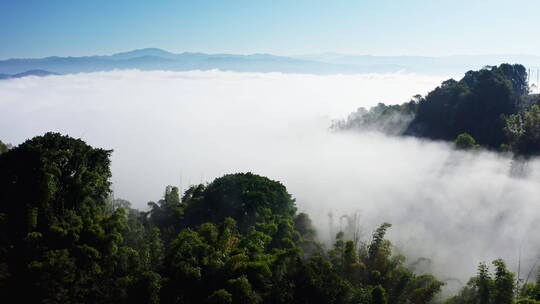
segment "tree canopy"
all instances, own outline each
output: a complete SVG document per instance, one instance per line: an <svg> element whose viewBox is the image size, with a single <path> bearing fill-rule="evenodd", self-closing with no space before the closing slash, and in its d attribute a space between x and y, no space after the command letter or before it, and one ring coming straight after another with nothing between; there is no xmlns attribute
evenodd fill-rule
<svg viewBox="0 0 540 304"><path fill-rule="evenodd" d="M156 202L150 202L148 212L135 211L128 201L112 198L110 187L110 151L91 147L81 140L55 133L49 133L29 140L0 156L0 290L5 297L33 303L331 303L431 303L443 284L431 275L416 275L404 265L404 256L392 254L392 245L384 236L390 224L384 224L376 229L370 242L358 243L358 239L348 240L343 232L338 233L335 243L328 248L317 242L315 230L308 215L297 211L294 200L281 183L252 173L229 174L216 179L208 185L193 185L181 195L177 187L166 186L163 197Z"/></svg>
<svg viewBox="0 0 540 304"><path fill-rule="evenodd" d="M368 110L360 108L345 120L334 121L332 128L336 130L358 130L379 131L392 135L404 135L422 137L438 140L454 141L456 149L464 149L463 144L495 150L511 151L519 155L536 155L540 153L540 98L536 95L529 95L526 69L520 64L502 64L498 66L487 66L477 71L469 71L458 81L451 79L444 81L424 97L417 95L408 102L398 105L387 105L380 103Z"/></svg>
<svg viewBox="0 0 540 304"><path fill-rule="evenodd" d="M462 133L467 133L474 137L479 144L492 148L499 148L506 140L503 132L504 122L502 116L516 113L521 96L528 93L526 70L522 65L515 65L503 64L498 67L489 67L476 71L469 71L459 82L451 79L444 82L419 102L415 118L411 123L406 133L436 139L452 140Z"/></svg>

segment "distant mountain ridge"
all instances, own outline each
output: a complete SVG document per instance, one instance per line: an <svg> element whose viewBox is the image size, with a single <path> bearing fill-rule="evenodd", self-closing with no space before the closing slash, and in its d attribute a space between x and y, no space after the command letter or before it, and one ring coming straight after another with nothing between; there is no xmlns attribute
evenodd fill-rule
<svg viewBox="0 0 540 304"><path fill-rule="evenodd" d="M362 65L369 64L373 65L390 64L395 64L413 67L429 66L441 68L450 68L465 67L475 65L482 67L488 65L492 66L502 63L519 63L532 68L540 68L540 56L519 54L502 54L480 55L457 55L437 57L423 56L384 56L362 55L353 55L334 53L324 53L322 54L317 54L294 56L297 58L321 62L339 64L353 64Z"/></svg>
<svg viewBox="0 0 540 304"><path fill-rule="evenodd" d="M0 73L13 74L35 69L49 70L64 74L69 73L104 71L119 69L164 70L178 71L218 69L229 71L265 72L306 73L324 74L329 73L353 73L362 72L360 68L344 65L324 63L288 57L265 54L240 55L230 54L181 53L177 54L154 48L146 48L105 56L63 57L56 56L36 59L10 59L0 61Z"/></svg>
<svg viewBox="0 0 540 304"><path fill-rule="evenodd" d="M4 79L19 78L30 76L37 76L42 77L52 75L59 75L58 73L50 72L51 71L42 70L36 69L38 70L30 70L23 72L15 74L0 74L0 80Z"/></svg>
<svg viewBox="0 0 540 304"><path fill-rule="evenodd" d="M382 73L399 72L404 72L434 74L462 73L467 70L478 69L486 65L497 65L504 62L511 63L520 63L530 67L540 67L540 57L527 55L490 55L468 56L429 57L421 56L383 56L335 54L331 53L299 56L279 56L268 54L251 54L247 55L229 54L212 54L187 52L181 53L173 53L157 48L145 48L103 56L61 57L55 56L43 58L20 58L0 60L0 74L16 74L31 70L54 71L61 74L85 72L106 71L120 69L161 70L180 71L217 69L227 71L254 72L273 72L323 74Z"/></svg>

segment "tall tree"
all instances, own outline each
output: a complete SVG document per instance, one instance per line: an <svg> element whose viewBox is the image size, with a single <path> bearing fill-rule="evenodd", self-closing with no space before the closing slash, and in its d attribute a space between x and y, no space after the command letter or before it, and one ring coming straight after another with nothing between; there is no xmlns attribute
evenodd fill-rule
<svg viewBox="0 0 540 304"><path fill-rule="evenodd" d="M493 285L493 281L489 272L488 266L484 263L480 263L478 267L478 272L476 280L476 287L478 291L478 298L479 304L487 304L491 303Z"/></svg>
<svg viewBox="0 0 540 304"><path fill-rule="evenodd" d="M94 291L86 282L99 275L100 271L96 267L100 250L104 250L115 240L110 238L100 229L100 216L110 191L109 151L90 147L81 140L72 138L55 133L48 133L43 136L36 137L5 153L0 156L0 211L9 229L0 247L7 248L2 258L9 266L10 279L7 285L9 291L23 287L34 291L25 293L23 297L48 299L53 302L68 294L57 288L71 286L69 297L81 299ZM53 268L64 269L67 273L51 276ZM85 285L85 289L77 289L77 285ZM71 283L64 282L67 278Z"/></svg>
<svg viewBox="0 0 540 304"><path fill-rule="evenodd" d="M492 262L495 267L495 271L493 297L493 303L502 304L512 304L514 299L515 280L514 276L506 267L505 262L501 259L497 259Z"/></svg>

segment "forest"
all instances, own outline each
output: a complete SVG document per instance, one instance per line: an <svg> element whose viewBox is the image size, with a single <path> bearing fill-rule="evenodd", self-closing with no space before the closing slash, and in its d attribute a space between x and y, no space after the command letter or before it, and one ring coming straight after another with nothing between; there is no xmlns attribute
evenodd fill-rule
<svg viewBox="0 0 540 304"><path fill-rule="evenodd" d="M461 80L448 79L425 96L416 95L408 102L398 105L387 105L380 103L368 110L360 108L346 119L334 122L332 128L338 130L374 130L393 135L414 136L436 140L454 141L457 149L475 149L481 147L494 151L511 152L518 156L527 157L540 154L540 98L538 94L529 94L528 77L524 66L517 64L502 64L498 66L487 66L477 71L468 71Z"/></svg>
<svg viewBox="0 0 540 304"><path fill-rule="evenodd" d="M452 303L508 304L513 303L540 303L540 282L518 280L501 259L479 263L476 275L454 297L444 298L439 294L445 283L430 274L418 274L406 266L406 257L400 254L385 236L391 224L382 222L369 239L359 239L355 233L346 227L335 236L332 244L321 244L308 214L298 212L295 200L282 183L251 173L227 174L207 184L192 185L182 194L177 187L166 186L162 197L149 203L146 211L135 210L128 201L114 197L111 188L110 151L91 147L82 140L57 133L47 133L28 140L16 147L0 144L0 290L3 299L15 299L21 303L369 303Z"/></svg>

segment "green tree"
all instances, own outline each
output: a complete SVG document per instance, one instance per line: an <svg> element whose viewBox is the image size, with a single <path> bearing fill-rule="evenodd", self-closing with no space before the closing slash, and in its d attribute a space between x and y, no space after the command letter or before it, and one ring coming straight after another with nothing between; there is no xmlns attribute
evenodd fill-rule
<svg viewBox="0 0 540 304"><path fill-rule="evenodd" d="M385 289L382 286L378 285L374 287L371 294L372 294L372 298L371 303L374 304L384 304L388 303Z"/></svg>
<svg viewBox="0 0 540 304"><path fill-rule="evenodd" d="M505 116L505 125L504 130L509 143L512 150L517 153L523 155L532 155L540 153L540 106L534 104L527 112Z"/></svg>
<svg viewBox="0 0 540 304"><path fill-rule="evenodd" d="M227 282L228 288L233 296L234 303L245 304L256 304L261 302L260 296L255 292L254 292L250 283L245 275L239 277L235 279L232 279Z"/></svg>
<svg viewBox="0 0 540 304"><path fill-rule="evenodd" d="M158 228L164 240L168 243L173 240L180 231L184 228L183 221L185 204L181 204L178 187L167 186L163 198L156 203L150 201L148 204L150 211L148 215L148 220L151 225Z"/></svg>
<svg viewBox="0 0 540 304"><path fill-rule="evenodd" d="M301 264L294 277L295 287L295 298L298 303L307 303L322 304L331 303L335 304L342 303L348 303L350 302L353 289L352 285L341 277L330 262L322 256L315 256Z"/></svg>
<svg viewBox="0 0 540 304"><path fill-rule="evenodd" d="M470 134L466 133L463 133L459 134L454 142L454 147L459 150L469 150L478 148L479 146L476 142L476 141Z"/></svg>
<svg viewBox="0 0 540 304"><path fill-rule="evenodd" d="M476 287L478 291L478 298L479 304L487 304L491 303L493 285L493 281L489 272L488 266L484 263L480 263L478 267L478 272L476 280Z"/></svg>
<svg viewBox="0 0 540 304"><path fill-rule="evenodd" d="M72 138L55 133L48 133L43 136L36 137L5 153L0 156L0 213L4 214L5 222L10 228L0 247L7 249L3 258L9 266L10 281L7 285L12 290L24 287L34 286L35 290L25 293L22 297L28 297L30 302L39 298L55 301L65 293L61 292L53 294L48 293L50 288L42 284L56 285L66 285L61 280L72 277L70 300L77 299L81 300L94 292L100 275L99 258L116 239L110 238L101 226L101 215L110 192L109 151L91 148L81 140ZM75 265L69 269L78 269L75 273L50 278L41 283L49 270L38 265L55 265L61 261ZM30 270L26 265L35 265Z"/></svg>
<svg viewBox="0 0 540 304"><path fill-rule="evenodd" d="M495 271L493 297L493 303L502 304L512 304L514 299L515 279L513 273L507 270L505 262L501 259L497 259L492 262L495 267Z"/></svg>
<svg viewBox="0 0 540 304"><path fill-rule="evenodd" d="M323 250L317 240L317 233L308 214L304 213L299 213L294 219L294 229L297 233L295 240L303 251L303 256L308 257L322 252Z"/></svg>
<svg viewBox="0 0 540 304"><path fill-rule="evenodd" d="M416 115L405 133L406 134L436 139L453 140L460 134L466 132L475 138L478 144L492 148L499 148L501 144L505 143L503 115L508 115L516 113L522 96L527 93L526 79L527 75L524 66L503 64L497 67L490 67L477 71L468 71L461 80L457 81L452 79L445 81L438 87L429 93L418 105Z"/></svg>
<svg viewBox="0 0 540 304"><path fill-rule="evenodd" d="M215 180L207 186L202 194L203 198L198 200L187 202L186 213L187 225L192 227L200 224L206 221L219 222L228 217L235 219L241 232L245 232L250 227L254 225L258 222L265 221L267 216L277 216L294 217L296 210L294 200L281 183L250 173L228 174Z"/></svg>
<svg viewBox="0 0 540 304"><path fill-rule="evenodd" d="M139 222L139 213L131 209L126 202L120 202L116 205L110 198L110 151L93 148L79 139L75 139L56 133L48 133L43 136L36 137L0 155L0 214L4 224L10 228L0 237L0 263L6 265L9 276L6 282L1 284L3 294L9 295L16 290L28 291L17 296L22 302L67 303L96 302L125 302L130 298L155 303L161 280L157 273L152 273L141 250L145 239L136 235L145 231ZM152 288L147 297L135 297L131 295Z"/></svg>

